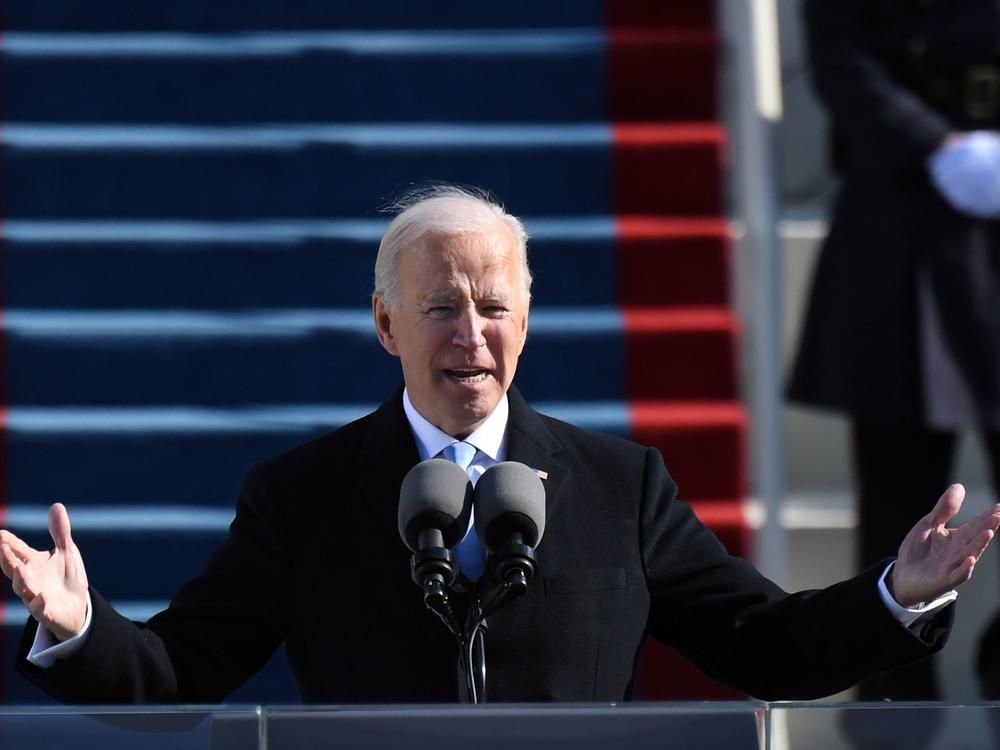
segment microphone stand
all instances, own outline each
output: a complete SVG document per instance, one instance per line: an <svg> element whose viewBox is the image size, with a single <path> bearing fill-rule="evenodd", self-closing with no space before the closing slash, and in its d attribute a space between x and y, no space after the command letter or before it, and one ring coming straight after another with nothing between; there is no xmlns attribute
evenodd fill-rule
<svg viewBox="0 0 1000 750"><path fill-rule="evenodd" d="M463 703L478 704L486 702L485 693L486 674L485 651L485 634L488 628L478 594L474 585L464 628L460 633L456 633L458 646L459 693Z"/></svg>
<svg viewBox="0 0 1000 750"><path fill-rule="evenodd" d="M414 580L420 582L423 589L425 606L437 615L455 638L458 646L457 668L460 702L472 704L486 703L486 674L485 635L488 629L487 617L526 592L528 583L534 571L535 559L534 549L521 543L515 543L496 550L504 554L498 558L491 555L487 566L502 583L494 588L485 604L481 598L478 584L473 584L470 591L470 603L463 626L459 621L452 608L448 592L453 589L455 579L453 558L450 551L442 547L432 547L422 550L410 559Z"/></svg>
<svg viewBox="0 0 1000 750"><path fill-rule="evenodd" d="M484 604L481 599L478 585L473 585L470 606L467 614L464 632L460 635L453 630L459 643L459 669L465 680L460 679L460 686L464 684L464 692L460 690L465 702L474 704L485 703L486 664L485 657L485 635L488 629L486 618L526 592L528 583L534 572L536 562L534 551L531 547L518 543L499 549L504 555L498 559L491 555L488 566L502 582ZM516 555L516 562L510 559ZM531 573L526 573L525 566Z"/></svg>

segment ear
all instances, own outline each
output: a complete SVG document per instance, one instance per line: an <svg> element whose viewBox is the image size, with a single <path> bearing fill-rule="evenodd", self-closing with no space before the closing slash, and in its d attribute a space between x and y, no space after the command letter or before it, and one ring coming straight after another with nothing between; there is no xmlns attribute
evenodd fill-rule
<svg viewBox="0 0 1000 750"><path fill-rule="evenodd" d="M525 306L524 314L521 321L520 337L518 349L518 357L522 353L526 342L528 327L528 321L530 309L530 300Z"/></svg>
<svg viewBox="0 0 1000 750"><path fill-rule="evenodd" d="M384 349L390 354L399 357L399 351L391 330L391 315L389 310L380 296L373 294L372 301L372 311L377 335L380 342Z"/></svg>

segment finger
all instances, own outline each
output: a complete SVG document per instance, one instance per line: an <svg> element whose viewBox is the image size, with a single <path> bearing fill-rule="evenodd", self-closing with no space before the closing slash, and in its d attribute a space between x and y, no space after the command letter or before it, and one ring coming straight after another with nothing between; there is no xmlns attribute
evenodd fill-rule
<svg viewBox="0 0 1000 750"><path fill-rule="evenodd" d="M950 529L950 533L964 544L974 538L978 538L985 530L996 531L1000 525L1000 504L987 509L960 526Z"/></svg>
<svg viewBox="0 0 1000 750"><path fill-rule="evenodd" d="M988 529L983 531L968 542L962 551L963 558L969 556L973 556L977 560L979 559L995 535L994 530Z"/></svg>
<svg viewBox="0 0 1000 750"><path fill-rule="evenodd" d="M23 561L27 562L31 554L37 552L17 536L6 530L0 530L0 543L8 545L16 556Z"/></svg>
<svg viewBox="0 0 1000 750"><path fill-rule="evenodd" d="M9 544L4 543L0 543L0 569L8 579L12 577L15 568L19 561Z"/></svg>
<svg viewBox="0 0 1000 750"><path fill-rule="evenodd" d="M989 528L995 530L1000 526L1000 504L990 507L978 514L967 522L968 526L982 529Z"/></svg>
<svg viewBox="0 0 1000 750"><path fill-rule="evenodd" d="M35 597L37 592L33 590L32 583L29 571L20 562L15 569L12 579L12 585L16 594L26 603Z"/></svg>
<svg viewBox="0 0 1000 750"><path fill-rule="evenodd" d="M962 584L968 581L971 577L976 564L976 558L970 556L963 559L952 571L949 578L949 586L953 589Z"/></svg>
<svg viewBox="0 0 1000 750"><path fill-rule="evenodd" d="M10 577L12 590L16 596L20 597L20 593L22 589L22 583L17 564L15 563Z"/></svg>
<svg viewBox="0 0 1000 750"><path fill-rule="evenodd" d="M57 549L64 550L72 546L71 528L68 513L64 505L60 503L55 503L50 508L48 514L48 525L50 534Z"/></svg>
<svg viewBox="0 0 1000 750"><path fill-rule="evenodd" d="M1000 526L1000 503L991 506L976 517L978 518L982 517L984 523L990 525L995 532Z"/></svg>
<svg viewBox="0 0 1000 750"><path fill-rule="evenodd" d="M44 625L45 600L43 594L39 594L30 600L25 602L25 605L32 616L35 620Z"/></svg>
<svg viewBox="0 0 1000 750"><path fill-rule="evenodd" d="M930 515L930 520L932 527L943 526L955 516L959 511L965 496L965 488L960 484L952 484L942 495L936 504Z"/></svg>
<svg viewBox="0 0 1000 750"><path fill-rule="evenodd" d="M19 563L15 568L11 580L11 584L14 594L20 598L26 606L30 597L25 598L25 589L22 566Z"/></svg>

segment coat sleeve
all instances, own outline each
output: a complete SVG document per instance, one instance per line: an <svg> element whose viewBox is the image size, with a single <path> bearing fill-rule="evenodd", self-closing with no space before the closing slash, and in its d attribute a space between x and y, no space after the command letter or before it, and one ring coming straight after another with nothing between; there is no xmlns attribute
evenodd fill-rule
<svg viewBox="0 0 1000 750"><path fill-rule="evenodd" d="M146 623L132 623L120 615L92 588L93 611L91 630L80 651L44 670L25 660L35 632L35 621L29 621L19 648L17 668L20 673L62 702L98 704L155 703L217 703L262 667L283 639L287 608L285 579L289 552L281 508L258 466L253 468L246 479L227 539L212 557L204 573L183 586L166 609Z"/></svg>
<svg viewBox="0 0 1000 750"><path fill-rule="evenodd" d="M853 169L893 172L914 167L921 167L926 159L942 142L952 128L945 117L931 109L922 99L893 76L877 52L880 41L870 21L871 0L805 0L804 15L811 70L817 92L832 116L836 127L846 137Z"/></svg>
<svg viewBox="0 0 1000 750"><path fill-rule="evenodd" d="M654 638L679 650L708 675L760 699L770 700L819 698L847 688L871 676L934 653L943 646L949 631L953 608L949 606L914 633L896 621L878 596L877 580L888 561L827 589L787 594L743 559L728 555L714 534L699 522L687 504L676 500L676 485L668 475L658 451L648 449L641 521L641 548L651 599L649 630Z"/></svg>

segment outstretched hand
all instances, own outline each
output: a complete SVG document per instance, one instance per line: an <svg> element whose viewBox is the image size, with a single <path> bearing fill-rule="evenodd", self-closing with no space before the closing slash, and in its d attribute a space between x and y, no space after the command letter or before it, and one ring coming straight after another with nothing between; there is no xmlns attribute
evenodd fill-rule
<svg viewBox="0 0 1000 750"><path fill-rule="evenodd" d="M1000 525L1000 504L994 505L965 524L954 528L947 528L947 524L959 511L965 496L964 486L954 483L946 490L930 513L920 520L908 534L900 546L897 561L887 581L890 590L897 602L904 607L913 608L933 600L969 580L976 564Z"/></svg>
<svg viewBox="0 0 1000 750"><path fill-rule="evenodd" d="M22 601L35 619L61 641L76 635L82 629L86 619L88 580L80 552L72 540L70 522L66 508L59 502L50 507L48 514L48 527L55 546L51 551L35 550L13 534L5 530L0 530L0 568L5 576L11 580L13 591Z"/></svg>

